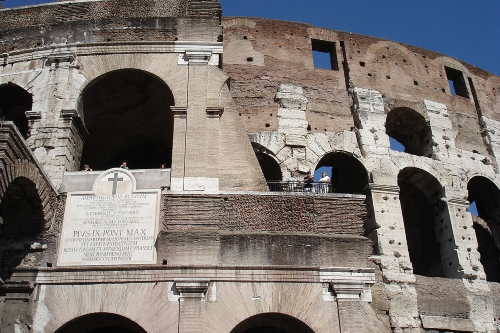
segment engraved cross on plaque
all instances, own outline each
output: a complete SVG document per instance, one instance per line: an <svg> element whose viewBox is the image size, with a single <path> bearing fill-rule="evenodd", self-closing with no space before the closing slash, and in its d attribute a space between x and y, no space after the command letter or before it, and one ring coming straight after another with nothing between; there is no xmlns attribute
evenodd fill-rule
<svg viewBox="0 0 500 333"><path fill-rule="evenodd" d="M123 181L123 178L118 178L118 174L116 171L113 178L108 178L108 181L112 181L113 182L112 195L114 195L116 194L117 184L118 181Z"/></svg>

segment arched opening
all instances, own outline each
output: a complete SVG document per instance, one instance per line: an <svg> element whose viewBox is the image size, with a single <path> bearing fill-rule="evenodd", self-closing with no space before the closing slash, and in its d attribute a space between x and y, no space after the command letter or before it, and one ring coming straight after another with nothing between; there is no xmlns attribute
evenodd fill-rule
<svg viewBox="0 0 500 333"><path fill-rule="evenodd" d="M331 168L331 174L328 174L331 180L333 190L337 193L341 193L362 194L365 187L368 183L368 174L363 164L351 155L343 152L333 152L325 155L319 162L316 167L316 170L327 167L327 169Z"/></svg>
<svg viewBox="0 0 500 333"><path fill-rule="evenodd" d="M81 163L90 165L94 170L102 170L118 166L125 160L131 169L138 169L159 168L162 163L166 163L167 167L171 167L171 162L173 135L173 123L170 108L174 103L173 94L167 85L154 75L136 69L125 69L110 72L102 75L91 82L82 93L80 103L85 125L90 135L84 145Z"/></svg>
<svg viewBox="0 0 500 333"><path fill-rule="evenodd" d="M269 150L262 146L256 143L252 143L253 148L264 176L269 185L271 190L275 189L276 186L272 186L272 182L278 182L282 180L282 174L281 169L277 161L272 157L274 155Z"/></svg>
<svg viewBox="0 0 500 333"><path fill-rule="evenodd" d="M457 277L458 267L458 259L455 248L455 241L451 226L451 222L447 205L445 201L441 200L444 196L444 190L438 180L425 171L415 168L405 168L398 174L398 185L400 189L400 200L408 248L414 274L432 277Z"/></svg>
<svg viewBox="0 0 500 333"><path fill-rule="evenodd" d="M106 313L94 313L79 317L67 323L57 330L55 333L146 333L146 331L139 325L133 321L125 317L116 314Z"/></svg>
<svg viewBox="0 0 500 333"><path fill-rule="evenodd" d="M308 325L297 319L288 315L277 313L264 313L262 314L255 315L246 319L233 328L232 333L315 333Z"/></svg>
<svg viewBox="0 0 500 333"><path fill-rule="evenodd" d="M19 266L29 251L29 247L26 249L26 244L36 239L42 231L44 223L44 216L42 203L35 184L29 179L22 177L18 177L11 182L4 193L0 205L0 242L4 245L0 252L0 272L1 278L5 280L9 278L17 266Z"/></svg>
<svg viewBox="0 0 500 333"><path fill-rule="evenodd" d="M431 129L422 115L411 109L404 107L399 107L389 112L386 119L386 133L389 137L394 139L403 146L406 153L421 156L432 157L432 134ZM391 142L391 148L399 151L404 150L399 148L395 149Z"/></svg>
<svg viewBox="0 0 500 333"><path fill-rule="evenodd" d="M28 120L24 112L32 110L32 95L22 88L11 82L8 83L0 85L0 114L1 120L13 121L23 137L27 140L29 132Z"/></svg>
<svg viewBox="0 0 500 333"><path fill-rule="evenodd" d="M473 225L478 243L478 250L481 256L480 260L483 266L486 276L487 281L500 282L500 191L496 185L490 180L484 177L477 176L470 179L467 186L468 192L468 199L471 204L475 204L477 209L478 217L474 217L474 223Z"/></svg>

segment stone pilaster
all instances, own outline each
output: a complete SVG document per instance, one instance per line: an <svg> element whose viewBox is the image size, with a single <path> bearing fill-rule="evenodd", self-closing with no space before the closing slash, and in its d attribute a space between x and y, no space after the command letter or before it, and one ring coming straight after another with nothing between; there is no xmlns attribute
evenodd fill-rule
<svg viewBox="0 0 500 333"><path fill-rule="evenodd" d="M173 141L172 162L171 169L172 171L171 176L172 180L171 187L172 190L183 190L183 184L182 180L184 176L185 162L184 160L186 147L186 129L187 107L171 106L171 110L173 117Z"/></svg>
<svg viewBox="0 0 500 333"><path fill-rule="evenodd" d="M358 134L361 145L361 150L365 153L380 155L387 155L389 151L390 147L389 137L386 133L385 125L386 117L384 109L384 102L382 96L378 91L359 88L354 88L354 93L355 105L353 106L354 110L355 121L358 123Z"/></svg>
<svg viewBox="0 0 500 333"><path fill-rule="evenodd" d="M209 280L180 280L175 282L175 286L180 293L179 302L179 333L201 333L204 331L205 299L209 284Z"/></svg>
<svg viewBox="0 0 500 333"><path fill-rule="evenodd" d="M485 280L486 277L481 263L480 262L480 255L477 249L477 244L476 235L473 227L473 223L471 215L467 210L469 206L469 202L464 199L452 197L448 199L448 207L452 229L451 233L455 240L456 250L456 254L458 258L458 269L462 276L467 279L478 279Z"/></svg>
<svg viewBox="0 0 500 333"><path fill-rule="evenodd" d="M428 100L424 100L425 105L429 119L432 132L433 150L433 156L439 160L444 161L457 160L455 141L457 133L457 130L453 128L446 105Z"/></svg>
<svg viewBox="0 0 500 333"><path fill-rule="evenodd" d="M350 270L336 268L338 269L324 269L321 273L321 282L328 282L330 287L334 294L338 309L340 327L340 331L344 333L355 333L364 332L364 316L362 312L362 307L361 302L372 302L370 286L375 283L375 275L373 269L364 269Z"/></svg>
<svg viewBox="0 0 500 333"><path fill-rule="evenodd" d="M219 151L220 123L220 118L224 111L224 107L209 107L206 109L207 123L206 133L207 141L207 157L210 162L205 167L206 176L212 178L219 178L219 172L220 168L219 163Z"/></svg>
<svg viewBox="0 0 500 333"><path fill-rule="evenodd" d="M380 265L385 283L384 288L390 303L389 315L393 329L416 328L420 326L417 298L417 293L414 285L416 280L413 274L413 267L410 260L406 239L406 235L399 196L399 187L391 185L369 184L371 199L368 207L371 215L367 226L371 232L370 236L376 244L380 258Z"/></svg>

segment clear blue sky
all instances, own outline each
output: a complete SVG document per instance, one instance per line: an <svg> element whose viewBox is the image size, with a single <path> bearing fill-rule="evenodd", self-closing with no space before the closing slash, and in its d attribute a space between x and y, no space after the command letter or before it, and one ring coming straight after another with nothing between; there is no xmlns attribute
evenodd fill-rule
<svg viewBox="0 0 500 333"><path fill-rule="evenodd" d="M224 16L247 16L271 18L308 23L321 27L373 36L417 46L451 56L496 74L500 76L500 0L348 0L315 0L309 1L287 0L219 0L222 4ZM46 0L7 0L2 2L6 8L37 3L50 2Z"/></svg>

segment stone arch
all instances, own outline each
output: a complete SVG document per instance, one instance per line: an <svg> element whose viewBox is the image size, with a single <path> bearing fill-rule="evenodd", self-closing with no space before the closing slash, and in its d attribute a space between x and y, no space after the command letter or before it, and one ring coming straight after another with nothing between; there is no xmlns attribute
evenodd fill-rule
<svg viewBox="0 0 500 333"><path fill-rule="evenodd" d="M445 195L444 189L436 178L424 170L412 167L408 167L401 170L398 175L398 185L400 189L400 199L408 249L413 267L414 274L432 277L458 277L459 264L455 246L455 241L451 225L451 221L447 205L444 199Z"/></svg>
<svg viewBox="0 0 500 333"><path fill-rule="evenodd" d="M249 317L241 322L232 329L230 333L307 333L315 333L310 327L300 320L294 317L280 313L262 313Z"/></svg>
<svg viewBox="0 0 500 333"><path fill-rule="evenodd" d="M338 40L338 36L337 32L328 29L316 27L311 27L307 29L310 38L324 41L333 42L337 42Z"/></svg>
<svg viewBox="0 0 500 333"><path fill-rule="evenodd" d="M111 313L93 313L78 317L65 324L55 331L55 333L147 333L140 325L130 319L123 316Z"/></svg>
<svg viewBox="0 0 500 333"><path fill-rule="evenodd" d="M335 192L340 193L362 194L365 187L368 183L369 179L367 170L361 162L351 154L343 151L334 151L326 154L320 159L316 167L316 170L322 167L332 167L332 171L331 178L332 186Z"/></svg>
<svg viewBox="0 0 500 333"><path fill-rule="evenodd" d="M30 252L31 245L39 239L45 224L42 203L35 184L30 179L23 177L17 177L11 181L2 196L0 207L0 242L2 245L0 252L0 278L7 281L15 271L17 267L21 265L26 257ZM40 257L38 253L30 257L30 261L33 262L35 257Z"/></svg>
<svg viewBox="0 0 500 333"><path fill-rule="evenodd" d="M405 148L405 152L413 155L431 157L432 155L432 132L427 120L426 120L422 114L408 107L393 107L387 115L385 127L386 129L386 134L401 143Z"/></svg>
<svg viewBox="0 0 500 333"><path fill-rule="evenodd" d="M131 168L158 168L164 161L170 168L173 142L173 120L170 107L174 105L174 97L170 88L157 76L145 71L134 69L122 69L103 74L87 85L81 94L79 105L84 124L89 132L89 136L84 145L81 163L90 165L97 170L101 170L119 166L122 161L127 161Z"/></svg>
<svg viewBox="0 0 500 333"><path fill-rule="evenodd" d="M219 101L218 105L222 107L230 106L232 103L232 96L230 90L230 80L228 77L227 79L221 87L220 89L219 96Z"/></svg>
<svg viewBox="0 0 500 333"><path fill-rule="evenodd" d="M391 50L396 50L401 53L405 55L407 58L411 57L413 53L401 44L391 41L380 41L378 42L370 45L368 49L367 54L373 54L377 53L379 49L385 48Z"/></svg>
<svg viewBox="0 0 500 333"><path fill-rule="evenodd" d="M109 54L85 56L78 57L78 61L80 66L81 83L76 89L79 97L83 90L97 78L107 73L119 70L136 69L148 73L155 76L171 89L175 101L175 105L179 106L183 106L187 105L187 88L185 83L188 82L188 66L178 64L180 53L140 53L136 54ZM77 104L73 107L78 108Z"/></svg>
<svg viewBox="0 0 500 333"><path fill-rule="evenodd" d="M376 58L381 52L382 54L384 49L389 52L394 56L399 56L407 66L414 67L420 61L415 58L413 53L401 44L391 41L380 41L369 46L369 47L366 53L372 59Z"/></svg>
<svg viewBox="0 0 500 333"><path fill-rule="evenodd" d="M224 89L229 89L229 78L223 71L218 68L214 66L209 66L208 73L210 79L210 83L207 88L207 106L223 106L221 103L221 98L223 95Z"/></svg>
<svg viewBox="0 0 500 333"><path fill-rule="evenodd" d="M40 170L38 166L26 160L17 160L4 164L0 170L0 200L3 199L5 193L10 184L17 178L25 178L34 184L42 205L43 219L43 230L48 230L50 227L54 212L54 206L56 199L56 192L52 185L46 177Z"/></svg>
<svg viewBox="0 0 500 333"><path fill-rule="evenodd" d="M468 200L471 204L475 202L479 217L473 218L474 222L473 225L478 243L478 250L481 256L480 260L483 266L486 276L487 281L500 282L500 190L496 184L488 178L483 176L474 176L467 182Z"/></svg>
<svg viewBox="0 0 500 333"><path fill-rule="evenodd" d="M32 110L33 99L31 94L16 84L9 81L8 83L0 84L0 114L1 120L13 121L24 139L27 139L29 135L29 124L25 112Z"/></svg>
<svg viewBox="0 0 500 333"><path fill-rule="evenodd" d="M222 23L223 29L227 29L238 26L243 26L248 28L253 29L256 27L256 22L251 20L247 18L233 18L231 19L223 20Z"/></svg>
<svg viewBox="0 0 500 333"><path fill-rule="evenodd" d="M435 59L434 58L434 62L441 64L443 66L451 67L452 68L461 71L465 76L469 77L473 77L468 69L460 62L452 58L444 56L442 56ZM440 70L444 73L444 67ZM446 75L444 75L444 78L446 78Z"/></svg>
<svg viewBox="0 0 500 333"><path fill-rule="evenodd" d="M267 182L278 181L282 181L282 174L279 162L275 155L269 150L263 146L257 143L252 142L252 146L253 148L262 171Z"/></svg>

